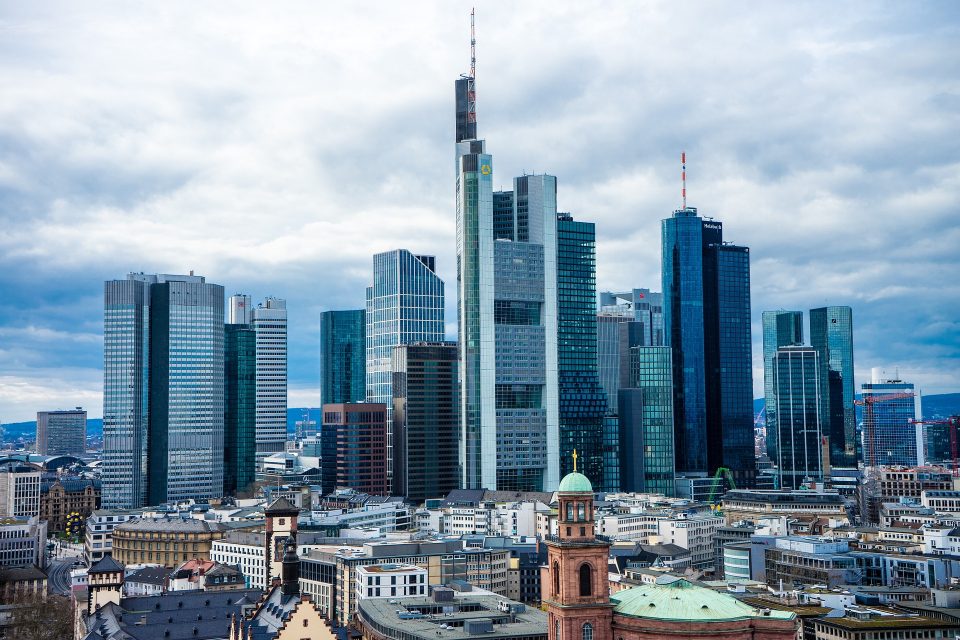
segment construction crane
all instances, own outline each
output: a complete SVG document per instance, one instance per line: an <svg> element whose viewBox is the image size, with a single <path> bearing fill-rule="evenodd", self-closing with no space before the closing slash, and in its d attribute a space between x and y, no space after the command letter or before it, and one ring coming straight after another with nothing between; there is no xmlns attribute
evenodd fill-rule
<svg viewBox="0 0 960 640"><path fill-rule="evenodd" d="M718 467L714 475L713 480L708 498L708 502L712 505L716 506L718 504L717 495L721 477L725 477L729 483L731 489L737 489L731 470L726 467Z"/></svg>

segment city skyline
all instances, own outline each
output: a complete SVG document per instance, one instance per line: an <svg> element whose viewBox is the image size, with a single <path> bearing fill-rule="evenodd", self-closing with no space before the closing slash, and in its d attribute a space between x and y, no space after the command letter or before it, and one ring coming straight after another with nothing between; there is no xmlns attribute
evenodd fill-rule
<svg viewBox="0 0 960 640"><path fill-rule="evenodd" d="M320 10L319 24L249 11L218 24L212 12L178 35L178 9L117 8L107 15L8 6L0 14L10 33L11 55L0 63L0 74L18 90L5 97L7 148L0 158L0 262L0 357L0 422L31 420L37 411L83 405L93 418L102 415L102 282L129 272L202 274L233 292L284 298L289 304L290 406L319 406L319 320L321 310L362 308L372 254L400 248L437 257L438 273L448 287L456 285L453 201L450 186L450 78L468 69L467 4L420 9L408 23L396 7L338 17ZM484 136L498 163L493 189L509 189L511 177L534 171L557 176L563 208L597 224L597 291L660 288L659 222L680 205L679 154L688 151L689 204L722 221L731 241L751 247L753 398L763 397L762 311L850 305L855 316L856 388L873 367L896 368L927 395L960 390L956 303L957 227L947 219L958 203L955 107L957 74L942 64L940 53L957 36L957 8L946 4L870 11L864 26L854 6L840 8L830 29L820 26L816 6L756 10L656 5L639 11L624 5L595 16L582 7L555 12L482 6L478 16L478 108ZM456 296L446 296L446 338L456 338ZM691 41L682 48L661 33L680 20ZM366 37L349 44L331 26L340 19ZM165 51L175 65L198 65L196 77L160 63ZM751 54L728 45L751 36ZM172 49L137 51L140 39ZM259 35L251 41L233 40L231 29ZM718 35L709 26L720 19L729 27ZM538 22L520 31L527 10ZM388 126L393 146L377 144ZM102 85L87 89L93 68ZM208 36L217 50L200 49Z"/></svg>

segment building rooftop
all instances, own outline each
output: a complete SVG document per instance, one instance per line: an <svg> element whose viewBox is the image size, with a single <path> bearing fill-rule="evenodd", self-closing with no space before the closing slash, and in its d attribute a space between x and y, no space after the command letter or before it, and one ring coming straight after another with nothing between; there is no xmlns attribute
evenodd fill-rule
<svg viewBox="0 0 960 640"><path fill-rule="evenodd" d="M114 531L167 532L202 533L222 530L222 526L218 523L192 518L167 517L153 518L145 518L141 517L129 520L116 526Z"/></svg>
<svg viewBox="0 0 960 640"><path fill-rule="evenodd" d="M785 620L793 619L795 615L787 611L771 610L766 613L729 595L695 585L685 579L665 576L658 579L656 584L648 584L621 591L611 596L611 601L615 604L614 613L634 617L663 620L715 622L764 617Z"/></svg>
<svg viewBox="0 0 960 640"><path fill-rule="evenodd" d="M397 573L413 571L426 571L426 570L411 564L386 563L382 564L364 566L357 569L359 571L370 573Z"/></svg>
<svg viewBox="0 0 960 640"><path fill-rule="evenodd" d="M125 577L125 582L129 583L133 582L163 586L170 575L171 571L165 567L159 566L148 566L137 570Z"/></svg>
<svg viewBox="0 0 960 640"><path fill-rule="evenodd" d="M391 638L400 638L402 633L403 640L461 640L475 637L479 633L485 638L497 639L543 637L547 636L547 614L539 610L492 594L469 594L458 593L453 601L437 602L430 597L386 598L365 598L358 601L358 613L363 620L377 626L379 632ZM482 631L469 632L473 625L482 626L486 622L493 624ZM509 612L509 607L513 607L513 614Z"/></svg>

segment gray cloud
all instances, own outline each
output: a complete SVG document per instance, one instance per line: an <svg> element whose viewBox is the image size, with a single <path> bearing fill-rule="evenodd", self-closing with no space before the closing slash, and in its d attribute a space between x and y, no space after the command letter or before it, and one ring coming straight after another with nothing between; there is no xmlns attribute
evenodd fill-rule
<svg viewBox="0 0 960 640"><path fill-rule="evenodd" d="M290 305L293 403L310 398L317 383L317 315L322 309L360 307L373 252L400 247L435 255L447 285L449 326L456 308L452 166L452 80L467 67L467 3L417 4L284 5L103 4L31 3L0 8L0 313L0 420L28 419L37 409L86 403L98 415L102 281L132 270L203 273L229 290L287 297ZM903 5L651 3L491 4L478 8L479 128L494 156L495 182L508 188L514 174L546 171L559 176L561 208L598 224L598 285L602 288L659 287L659 221L679 205L679 150L687 149L690 203L724 221L727 238L752 247L753 311L849 303L854 307L858 377L865 378L871 366L895 367L930 393L960 389L960 287L957 283L960 198L960 78L954 52L960 36L960 8L950 2ZM755 326L755 370L759 360L759 327Z"/></svg>

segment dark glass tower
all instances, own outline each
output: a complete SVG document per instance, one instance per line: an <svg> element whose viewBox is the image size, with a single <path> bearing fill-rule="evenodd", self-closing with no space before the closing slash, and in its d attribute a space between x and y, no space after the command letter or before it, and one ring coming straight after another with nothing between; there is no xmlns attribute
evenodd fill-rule
<svg viewBox="0 0 960 640"><path fill-rule="evenodd" d="M798 346L803 344L803 313L799 311L764 311L762 315L765 407L766 445L767 456L772 460L777 460L777 410L774 383L773 361L778 349L785 346Z"/></svg>
<svg viewBox="0 0 960 640"><path fill-rule="evenodd" d="M250 324L226 324L225 329L225 378L224 477L224 495L235 495L248 492L255 480L256 448L256 365L257 356L256 331Z"/></svg>
<svg viewBox="0 0 960 640"><path fill-rule="evenodd" d="M321 358L321 404L361 402L365 399L366 389L366 333L365 310L349 310L327 311L321 313L320 324Z"/></svg>
<svg viewBox="0 0 960 640"><path fill-rule="evenodd" d="M443 497L459 486L458 439L458 423L459 391L457 373L458 356L456 343L422 343L395 346L392 353L393 389L393 495L403 496L415 505L427 499Z"/></svg>
<svg viewBox="0 0 960 640"><path fill-rule="evenodd" d="M778 447L776 460L781 488L797 489L808 479L821 482L825 474L823 437L820 409L820 369L817 351L811 347L797 346L783 346L776 351L772 360L772 387L775 410Z"/></svg>
<svg viewBox="0 0 960 640"><path fill-rule="evenodd" d="M147 504L152 505L188 499L221 497L223 489L224 416L224 291L222 286L206 283L202 276L160 276L150 289L150 399Z"/></svg>
<svg viewBox="0 0 960 640"><path fill-rule="evenodd" d="M852 317L852 309L846 305L810 309L810 337L812 347L818 351L821 370L821 383L823 387L822 422L824 429L830 440L830 463L832 467L854 467L857 463L857 442L856 431Z"/></svg>
<svg viewBox="0 0 960 640"><path fill-rule="evenodd" d="M625 364L618 396L618 412L620 424L620 458L619 462L621 489L625 491L659 493L672 496L675 492L674 480L675 466L671 348L663 346L635 346L628 349L624 357Z"/></svg>
<svg viewBox="0 0 960 640"><path fill-rule="evenodd" d="M568 214L557 214L557 325L560 434L560 452L578 451L579 457L579 470L588 477L598 479L604 478L604 417L607 411L607 396L598 378L597 343L595 228L593 223L576 221ZM573 471L572 456L560 455L560 477Z"/></svg>
<svg viewBox="0 0 960 640"><path fill-rule="evenodd" d="M752 486L755 479L753 440L749 248L723 243L721 222L700 218L695 207L677 211L662 223L662 265L665 338L672 349L676 465L678 473L711 473L724 465L732 470L738 485Z"/></svg>

